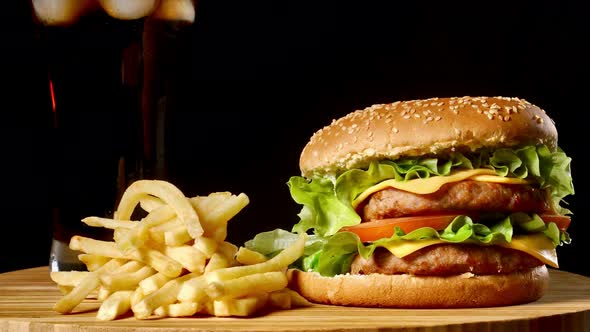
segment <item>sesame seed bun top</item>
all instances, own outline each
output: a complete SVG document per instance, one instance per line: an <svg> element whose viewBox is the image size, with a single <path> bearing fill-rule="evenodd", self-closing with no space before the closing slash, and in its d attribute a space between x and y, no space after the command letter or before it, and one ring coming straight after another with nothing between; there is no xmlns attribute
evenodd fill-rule
<svg viewBox="0 0 590 332"><path fill-rule="evenodd" d="M391 159L395 160L401 157L439 154L454 151L475 151L481 148L515 147L530 144L545 144L553 151L557 146L557 131L553 121L543 110L523 99L503 97L455 97L451 98L435 98L374 105L362 110L358 110L338 119L315 133L303 150L300 159L300 168L303 176L308 177L325 174L334 174L347 169L367 167L372 160Z"/></svg>

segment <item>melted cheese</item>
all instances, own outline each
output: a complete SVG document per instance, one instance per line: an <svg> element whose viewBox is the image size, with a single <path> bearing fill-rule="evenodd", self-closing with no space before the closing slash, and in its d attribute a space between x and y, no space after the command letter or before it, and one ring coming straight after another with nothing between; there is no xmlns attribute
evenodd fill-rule
<svg viewBox="0 0 590 332"><path fill-rule="evenodd" d="M352 202L352 206L356 208L357 206L372 194L376 192L390 187L418 194L430 194L436 192L444 185L448 183L457 182L469 179L478 181L502 183L507 184L525 184L532 183L528 180L497 176L494 170L479 168L481 169L465 170L455 172L447 176L435 176L423 179L414 179L406 181L397 181L393 179L384 181L367 189Z"/></svg>
<svg viewBox="0 0 590 332"><path fill-rule="evenodd" d="M526 253L538 259L544 263L553 267L558 268L558 264L556 252L552 242L547 237L542 234L533 234L535 235L518 236L514 237L510 243L497 244L503 247L521 251ZM401 258L423 248L437 244L450 244L449 242L445 242L437 239L438 240L393 241L384 247L387 249L394 255Z"/></svg>

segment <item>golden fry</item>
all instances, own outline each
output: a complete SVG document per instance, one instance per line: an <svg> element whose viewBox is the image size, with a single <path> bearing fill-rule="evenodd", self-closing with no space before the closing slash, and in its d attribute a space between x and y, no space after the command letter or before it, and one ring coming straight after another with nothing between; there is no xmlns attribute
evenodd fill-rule
<svg viewBox="0 0 590 332"><path fill-rule="evenodd" d="M119 220L106 218L96 217L86 217L81 221L89 226L96 227L101 227L110 229L123 228L129 229L134 227L138 224L132 221L126 220Z"/></svg>
<svg viewBox="0 0 590 332"><path fill-rule="evenodd" d="M198 303L190 302L186 302L182 303L179 303L164 305L157 308L154 312L155 316L166 317L181 317L192 316L199 311L204 310L203 306Z"/></svg>
<svg viewBox="0 0 590 332"><path fill-rule="evenodd" d="M113 320L117 317L125 313L130 310L131 304L131 297L134 291L119 291L112 293L109 297L104 300L99 308L97 315L97 319L102 320Z"/></svg>
<svg viewBox="0 0 590 332"><path fill-rule="evenodd" d="M90 254L104 256L112 258L123 258L125 257L121 251L118 248L115 242L97 240L90 238L75 235L71 238L69 246L71 250L81 251L85 253Z"/></svg>
<svg viewBox="0 0 590 332"><path fill-rule="evenodd" d="M284 288L287 286L288 282L285 272L266 272L264 273L257 273L229 280L209 282L206 291L210 298L215 300L231 298L237 298L258 293L267 293L279 290Z"/></svg>
<svg viewBox="0 0 590 332"><path fill-rule="evenodd" d="M235 258L240 264L245 265L250 265L262 263L268 260L268 258L264 255L258 252L249 249L245 247L240 247L235 256Z"/></svg>

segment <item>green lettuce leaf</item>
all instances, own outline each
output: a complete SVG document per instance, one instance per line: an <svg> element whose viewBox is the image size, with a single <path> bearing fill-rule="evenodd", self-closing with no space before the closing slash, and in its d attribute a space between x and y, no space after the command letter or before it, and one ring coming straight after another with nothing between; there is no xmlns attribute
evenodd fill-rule
<svg viewBox="0 0 590 332"><path fill-rule="evenodd" d="M398 227L390 238L385 238L369 243L363 243L356 234L349 232L339 232L331 236L323 237L316 235L308 235L304 255L291 266L306 271L316 271L325 276L332 276L349 272L352 261L358 253L367 260L377 247L385 247L393 242L400 241L415 241L437 239L450 243L470 243L484 245L491 245L510 242L514 234L543 233L551 239L555 246L570 240L566 232L560 232L554 222L546 224L536 215L529 215L517 213L498 220L489 226L477 223L467 216L458 216L442 232L429 227L420 228L406 234ZM293 243L298 239L298 234L278 229L273 231L260 233L244 244L246 248L260 252L268 256L273 256ZM538 224L539 220L543 224L540 228Z"/></svg>
<svg viewBox="0 0 590 332"><path fill-rule="evenodd" d="M446 158L407 158L393 161L389 160L371 162L367 169L351 169L335 176L315 177L309 180L299 177L291 177L288 183L293 200L304 206L299 214L300 221L293 227L292 231L299 233L311 230L316 234L323 237L333 235L343 227L359 224L361 219L352 206L352 201L365 190L385 180L406 181L417 178L427 178L433 176L445 176L458 169L491 168L500 176L533 179L539 183L541 188L548 188L552 201L560 214L572 213L559 205L565 196L574 194L570 168L571 159L559 148L553 153L545 145L531 146L516 149L483 150L472 154L452 153Z"/></svg>

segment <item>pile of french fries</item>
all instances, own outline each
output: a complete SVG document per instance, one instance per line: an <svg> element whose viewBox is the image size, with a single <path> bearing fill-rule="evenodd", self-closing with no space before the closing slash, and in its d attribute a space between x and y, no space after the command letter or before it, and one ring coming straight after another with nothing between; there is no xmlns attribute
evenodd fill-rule
<svg viewBox="0 0 590 332"><path fill-rule="evenodd" d="M297 293L287 288L286 268L303 254L305 240L304 235L293 245L270 259L261 254L233 244L227 241L227 223L250 202L245 194L234 195L228 192L219 192L188 198L175 186L168 182L157 180L140 180L131 184L124 193L113 218L91 216L82 220L86 225L113 229L113 241L103 241L81 236L72 236L69 247L82 253L78 257L86 266L88 271L67 271L51 272L50 276L64 296L54 305L54 310L61 313L70 313L87 298L95 298L101 303L96 316L100 320L113 320L131 311L136 319L145 319L163 317L181 317L197 315L232 316L250 316L265 308L286 309L310 304ZM133 213L140 207L145 213L141 220L131 220Z"/></svg>

